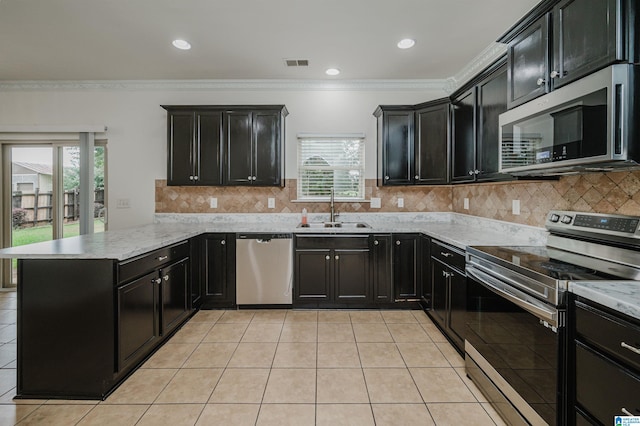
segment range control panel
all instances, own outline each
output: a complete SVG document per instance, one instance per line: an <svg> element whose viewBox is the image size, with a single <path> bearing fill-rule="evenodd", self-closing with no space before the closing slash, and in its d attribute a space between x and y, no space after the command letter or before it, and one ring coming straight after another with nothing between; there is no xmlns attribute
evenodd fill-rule
<svg viewBox="0 0 640 426"><path fill-rule="evenodd" d="M546 227L550 230L558 230L581 229L598 233L617 235L621 234L630 237L640 238L640 217L591 213L564 211L552 211L547 215Z"/></svg>

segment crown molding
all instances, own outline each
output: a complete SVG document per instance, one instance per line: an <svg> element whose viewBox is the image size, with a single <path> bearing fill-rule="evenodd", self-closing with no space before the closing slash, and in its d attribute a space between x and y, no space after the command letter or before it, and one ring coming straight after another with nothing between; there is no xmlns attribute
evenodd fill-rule
<svg viewBox="0 0 640 426"><path fill-rule="evenodd" d="M447 79L377 80L337 80L333 81L313 80L274 79L252 80L224 80L99 80L65 81L31 80L0 81L0 91L85 91L89 90L104 91L132 90L136 91L169 90L200 91L204 90L219 91L223 90L236 91L339 91L413 91L417 90L444 91Z"/></svg>
<svg viewBox="0 0 640 426"><path fill-rule="evenodd" d="M494 42L488 46L478 55L467 64L457 73L453 76L446 79L444 90L449 94L453 93L465 83L476 75L485 68L492 64L506 53L507 49L507 45L502 43Z"/></svg>

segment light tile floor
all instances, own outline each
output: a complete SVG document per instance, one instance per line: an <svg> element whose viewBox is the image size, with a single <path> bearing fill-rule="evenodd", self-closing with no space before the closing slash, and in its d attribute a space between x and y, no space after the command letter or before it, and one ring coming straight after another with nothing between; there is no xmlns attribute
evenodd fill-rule
<svg viewBox="0 0 640 426"><path fill-rule="evenodd" d="M0 425L165 425L445 425L504 425L499 417L464 373L463 360L422 311L306 311L278 310L252 311L200 311L132 376L104 401L14 400L16 373L16 295L12 291L0 295Z"/></svg>

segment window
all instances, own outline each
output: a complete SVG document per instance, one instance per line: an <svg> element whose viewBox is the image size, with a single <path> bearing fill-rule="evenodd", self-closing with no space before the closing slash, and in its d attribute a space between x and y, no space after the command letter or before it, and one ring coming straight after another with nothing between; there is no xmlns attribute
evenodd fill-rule
<svg viewBox="0 0 640 426"><path fill-rule="evenodd" d="M349 200L364 200L365 145L364 134L334 135L304 135L298 135L298 192L297 196L299 200L327 200L330 196L333 187L336 199Z"/></svg>

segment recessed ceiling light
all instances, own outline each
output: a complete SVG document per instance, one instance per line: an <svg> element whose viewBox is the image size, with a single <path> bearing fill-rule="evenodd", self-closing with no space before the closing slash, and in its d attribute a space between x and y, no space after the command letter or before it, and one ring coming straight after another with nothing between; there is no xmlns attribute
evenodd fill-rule
<svg viewBox="0 0 640 426"><path fill-rule="evenodd" d="M340 70L336 68L328 68L325 72L326 74L331 76L335 76L340 74Z"/></svg>
<svg viewBox="0 0 640 426"><path fill-rule="evenodd" d="M179 39L177 39L172 41L173 46L179 49L183 50L187 50L191 49L191 44L185 40Z"/></svg>
<svg viewBox="0 0 640 426"><path fill-rule="evenodd" d="M406 38L407 39L403 39L397 43L398 48L403 49L408 49L414 46L416 42L412 39Z"/></svg>

